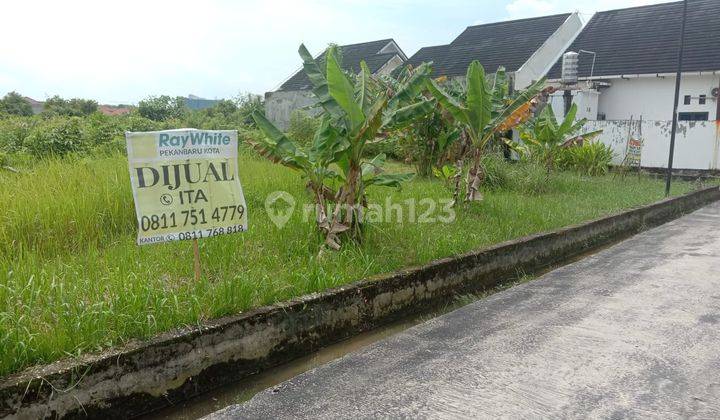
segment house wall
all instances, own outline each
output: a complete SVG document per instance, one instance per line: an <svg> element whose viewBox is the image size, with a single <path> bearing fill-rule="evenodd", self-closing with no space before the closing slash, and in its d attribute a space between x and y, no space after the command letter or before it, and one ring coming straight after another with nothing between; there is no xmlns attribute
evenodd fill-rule
<svg viewBox="0 0 720 420"><path fill-rule="evenodd" d="M281 130L286 131L289 127L290 117L293 111L297 109L310 106L315 104L316 100L311 91L277 91L266 93L265 100L265 115L275 126ZM319 111L316 109L308 109L307 112L310 115L316 115Z"/></svg>
<svg viewBox="0 0 720 420"><path fill-rule="evenodd" d="M663 77L644 77L625 79L613 79L607 80L613 85L608 88L601 88L599 100L599 113L605 114L605 119L610 120L638 119L657 120L668 120L672 118L672 112L675 84L675 76L667 76ZM717 107L716 102L710 95L712 89L720 86L720 75L683 75L681 82L678 112L709 112L709 120L715 120ZM697 98L702 94L707 95L706 105L700 105ZM683 99L685 95L692 95L691 105L683 105Z"/></svg>
<svg viewBox="0 0 720 420"><path fill-rule="evenodd" d="M573 13L533 54L516 72L515 89L524 89L534 81L538 80L546 76L548 72L572 43L580 32L582 28L582 22L577 12Z"/></svg>
<svg viewBox="0 0 720 420"><path fill-rule="evenodd" d="M620 164L625 156L628 137L632 136L643 140L641 163L643 167L663 168L667 166L672 120L672 112L675 84L675 76L604 79L612 86L599 89L597 113L605 115L605 121L595 121L598 117L592 113L581 113L587 103L587 95L579 95L574 91L573 102L579 105L578 118L584 117L590 120L585 128L589 131L599 129L604 130L599 139L616 150L615 163ZM717 121L717 100L711 96L712 89L720 86L720 75L684 75L681 82L678 112L709 112L709 121L690 122L680 121L678 125L673 166L680 169L719 170L720 125ZM561 90L552 95L550 103L558 119L562 118L564 108ZM700 105L698 97L702 94L707 95L706 104ZM691 104L686 106L683 102L685 95L691 95Z"/></svg>
<svg viewBox="0 0 720 420"><path fill-rule="evenodd" d="M585 127L586 132L602 129L603 133L597 139L612 147L615 153L614 164L622 163L626 154L628 137L642 140L641 166L652 168L666 168L667 164L672 120L645 120L641 121L635 120L589 121ZM720 148L720 126L714 121L700 122L679 122L676 137L673 167L678 169L719 170Z"/></svg>

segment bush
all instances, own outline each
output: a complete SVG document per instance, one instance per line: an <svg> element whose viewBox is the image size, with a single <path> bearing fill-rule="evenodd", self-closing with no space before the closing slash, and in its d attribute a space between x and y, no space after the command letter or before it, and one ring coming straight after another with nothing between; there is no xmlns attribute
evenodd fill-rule
<svg viewBox="0 0 720 420"><path fill-rule="evenodd" d="M36 125L32 130L26 139L24 147L26 149L35 156L40 156L53 155L62 156L72 152L77 152L82 150L86 150L88 145L83 142L82 119L78 117L74 117L66 118L58 117L49 119L46 123Z"/></svg>
<svg viewBox="0 0 720 420"><path fill-rule="evenodd" d="M597 176L606 174L614 156L612 148L599 141L586 142L581 146L571 147L563 149L557 158L556 165L562 169L577 171L582 174L590 176Z"/></svg>
<svg viewBox="0 0 720 420"><path fill-rule="evenodd" d="M10 117L8 118L0 119L0 151L8 153L13 153L21 151L23 149L25 140L33 128L39 120L35 118Z"/></svg>
<svg viewBox="0 0 720 420"><path fill-rule="evenodd" d="M297 108L296 110L292 111L289 123L288 134L289 137L296 142L302 145L307 145L312 142L315 132L319 125L319 119L311 116L305 111Z"/></svg>

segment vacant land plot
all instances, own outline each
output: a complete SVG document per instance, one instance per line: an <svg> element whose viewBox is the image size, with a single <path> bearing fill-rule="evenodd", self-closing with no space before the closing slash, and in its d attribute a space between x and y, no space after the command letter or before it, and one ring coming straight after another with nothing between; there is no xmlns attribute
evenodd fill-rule
<svg viewBox="0 0 720 420"><path fill-rule="evenodd" d="M302 205L308 202L303 180L290 170L262 160L245 150L240 155L240 172L249 211L249 232L200 241L204 277L197 283L192 278L192 243L182 242L140 247L135 244L136 225L126 159L122 154L91 158L48 159L17 173L0 170L0 372L1 376L33 364L48 362L70 355L99 350L135 338L147 337L159 332L336 286L372 275L422 263L524 235L568 225L660 199L663 195L663 181L636 177L584 177L570 173L555 173L543 180L523 180L519 167L504 163L488 181L497 188L483 190L485 201L463 208L452 223L398 223L397 218L369 224L365 242L318 256L320 239L312 222L304 220L302 211L296 211L282 230L273 224L264 209L265 198L274 190L288 191ZM446 199L451 194L440 180L415 179L400 190L378 188L370 193L370 201L383 204L388 200L401 205L408 199L419 200L418 213L428 209L419 199ZM688 192L693 184L675 182L673 194Z"/></svg>

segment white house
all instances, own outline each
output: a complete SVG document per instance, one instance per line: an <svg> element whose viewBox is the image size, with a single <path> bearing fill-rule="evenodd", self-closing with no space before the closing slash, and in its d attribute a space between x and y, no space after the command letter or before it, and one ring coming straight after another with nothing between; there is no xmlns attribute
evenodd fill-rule
<svg viewBox="0 0 720 420"><path fill-rule="evenodd" d="M592 120L589 128L604 128L602 140L616 150L616 164L624 160L628 139L632 137L643 141L641 165L645 167L666 167L668 153L682 12L682 2L669 3L597 12L567 50L579 53L578 77L580 81L573 91L573 101L578 104L579 116ZM718 94L720 87L720 0L689 0L678 113L679 124L674 164L675 168L702 170L717 170L720 139ZM563 115L562 91L553 96L552 105L557 115ZM559 61L549 74L550 79L559 82L561 66Z"/></svg>
<svg viewBox="0 0 720 420"><path fill-rule="evenodd" d="M281 129L288 129L291 113L297 109L310 107L317 102L311 91L312 85L306 74L300 69L294 73L274 91L265 93L265 109L267 118ZM360 71L360 61L365 61L369 69L375 74L389 74L407 60L407 56L393 39L384 39L382 40L339 46L342 59L342 67L346 70L352 71L356 73ZM322 60L324 52L316 58ZM309 110L310 114L314 114L313 110Z"/></svg>
<svg viewBox="0 0 720 420"><path fill-rule="evenodd" d="M494 73L500 66L504 67L514 82L514 87L520 89L545 76L562 54L571 44L582 28L582 23L577 12L556 15L478 25L468 27L449 44L422 48L407 61L415 67L423 62L433 62L434 75L458 78L464 78L470 63L474 60L480 61L487 73Z"/></svg>

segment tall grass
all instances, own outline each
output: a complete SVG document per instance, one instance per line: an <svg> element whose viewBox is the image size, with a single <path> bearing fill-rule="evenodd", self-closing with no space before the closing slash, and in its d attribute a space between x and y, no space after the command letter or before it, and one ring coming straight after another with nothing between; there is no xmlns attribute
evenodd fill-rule
<svg viewBox="0 0 720 420"><path fill-rule="evenodd" d="M175 328L350 282L363 277L423 263L515 237L566 225L662 198L663 182L635 177L615 180L611 176L588 178L566 173L550 174L541 192L529 194L521 188L492 187L484 191L485 201L458 213L455 222L422 224L385 222L372 224L362 245L350 246L339 252L317 256L320 241L311 222L303 222L302 212L297 210L283 230L272 224L264 210L265 197L274 190L285 190L298 199L298 207L308 202L302 181L295 173L243 152L240 157L240 172L249 211L249 232L201 240L203 277L198 283L192 280L192 249L189 241L139 247L135 245L136 227L126 159L121 154L92 158L46 159L17 174L0 170L0 364L0 375L67 356L100 349ZM383 203L388 196L395 204L411 198L448 198L450 194L440 181L417 179L401 190L377 189L371 193L371 202ZM675 182L673 194L689 191L691 185Z"/></svg>

